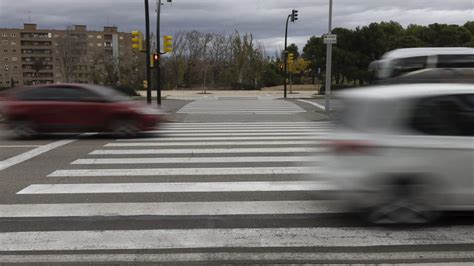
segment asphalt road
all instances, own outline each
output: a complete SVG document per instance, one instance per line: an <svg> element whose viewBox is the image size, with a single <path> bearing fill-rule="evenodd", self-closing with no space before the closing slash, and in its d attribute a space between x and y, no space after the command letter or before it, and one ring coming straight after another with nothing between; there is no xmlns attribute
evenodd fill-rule
<svg viewBox="0 0 474 266"><path fill-rule="evenodd" d="M163 100L163 107L170 123L164 124L156 131L142 134L139 138L118 140L110 136L93 134L45 136L35 140L11 140L3 130L0 139L0 262L81 263L194 263L203 264L236 262L247 263L466 263L474 262L474 217L451 214L436 224L422 227L382 228L368 224L339 205L334 188L318 174L318 168L327 151L322 139L332 130L319 100L300 101L296 99L210 97L199 101Z"/></svg>

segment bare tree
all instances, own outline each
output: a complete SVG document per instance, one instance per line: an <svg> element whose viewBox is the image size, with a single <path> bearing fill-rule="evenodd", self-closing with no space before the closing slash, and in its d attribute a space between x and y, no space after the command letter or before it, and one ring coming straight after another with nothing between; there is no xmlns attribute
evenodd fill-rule
<svg viewBox="0 0 474 266"><path fill-rule="evenodd" d="M62 36L57 39L56 55L57 63L61 72L64 82L70 83L74 81L75 73L84 62L85 56L87 53L87 44L86 40L82 38L82 34L78 34L74 32L73 26L67 26L67 27Z"/></svg>

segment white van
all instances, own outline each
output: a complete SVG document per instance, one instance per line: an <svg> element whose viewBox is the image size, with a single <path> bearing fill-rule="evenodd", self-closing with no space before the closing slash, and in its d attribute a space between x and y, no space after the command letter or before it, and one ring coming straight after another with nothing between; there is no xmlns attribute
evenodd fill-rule
<svg viewBox="0 0 474 266"><path fill-rule="evenodd" d="M380 60L372 62L369 67L369 70L374 71L378 83L412 83L443 82L474 83L474 48L454 47L439 47L437 48L414 48L396 49L385 54Z"/></svg>

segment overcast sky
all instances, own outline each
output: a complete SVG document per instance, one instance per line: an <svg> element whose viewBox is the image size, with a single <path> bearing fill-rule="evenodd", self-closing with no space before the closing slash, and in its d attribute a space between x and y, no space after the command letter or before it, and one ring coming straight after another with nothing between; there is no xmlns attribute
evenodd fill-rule
<svg viewBox="0 0 474 266"><path fill-rule="evenodd" d="M327 30L328 12L328 0L173 0L172 4L166 3L162 9L162 34L172 34L177 31L198 30L206 32L227 33L237 30L242 33L251 32L264 45L268 52L283 47L284 23L288 14L294 9L299 9L299 20L289 25L289 43L296 42L301 49L311 35L322 35ZM0 0L0 28L22 27L23 22L37 23L40 28L51 28L62 29L68 24L86 24L89 29L99 30L106 24L119 26L119 31L144 30L144 0ZM469 20L474 20L474 0L334 0L333 26L353 28L375 22L394 20L405 26L412 23L425 25L435 23L463 24ZM156 8L156 0L150 0L151 11ZM153 26L155 23L155 12L151 16Z"/></svg>

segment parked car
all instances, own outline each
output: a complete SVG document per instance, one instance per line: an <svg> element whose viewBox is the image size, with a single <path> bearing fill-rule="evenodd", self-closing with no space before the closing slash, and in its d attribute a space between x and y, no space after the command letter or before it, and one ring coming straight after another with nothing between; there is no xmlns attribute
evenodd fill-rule
<svg viewBox="0 0 474 266"><path fill-rule="evenodd" d="M135 102L130 98L110 88L100 86L83 84L56 84L52 85L45 85L21 87L15 88L0 93L0 109L6 119L7 127L18 137L31 137L39 133L66 132L111 132L121 137L131 137L142 131L154 129L160 120L162 113L159 109L152 108L139 102Z"/></svg>
<svg viewBox="0 0 474 266"><path fill-rule="evenodd" d="M474 210L474 87L469 84L400 84L349 90L338 94L345 103L345 108L337 119L337 128L330 138L331 154L324 167L323 174L332 180L342 192L343 198L351 209L361 211L368 220L374 223L425 223L435 220L441 212L448 210Z"/></svg>

